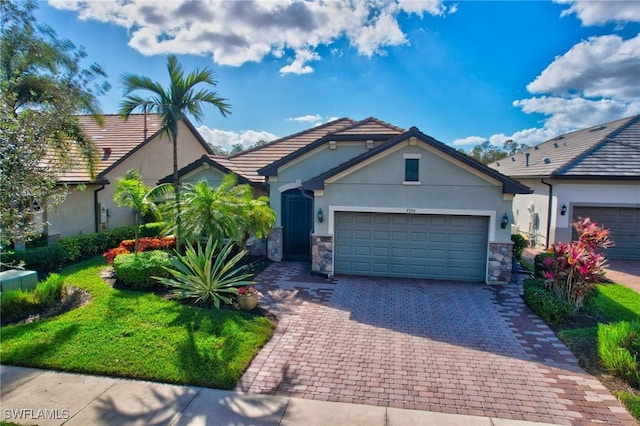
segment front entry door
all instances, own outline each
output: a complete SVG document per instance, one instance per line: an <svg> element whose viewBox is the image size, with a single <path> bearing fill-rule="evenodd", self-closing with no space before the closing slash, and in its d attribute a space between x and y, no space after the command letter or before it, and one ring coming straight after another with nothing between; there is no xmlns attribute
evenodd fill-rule
<svg viewBox="0 0 640 426"><path fill-rule="evenodd" d="M310 261L310 238L312 223L312 199L306 197L297 189L293 189L282 194L282 206L283 244L284 260L301 261Z"/></svg>

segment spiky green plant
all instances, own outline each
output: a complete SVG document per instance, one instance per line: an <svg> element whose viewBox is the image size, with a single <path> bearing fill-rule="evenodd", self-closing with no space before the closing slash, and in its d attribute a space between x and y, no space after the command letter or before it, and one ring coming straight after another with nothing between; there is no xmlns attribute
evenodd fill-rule
<svg viewBox="0 0 640 426"><path fill-rule="evenodd" d="M188 242L185 254L181 255L176 251L176 256L171 259L172 268L165 268L174 278L156 278L160 283L174 288L173 292L179 299L193 299L197 302L211 302L219 310L221 302L231 304L233 294L237 294L237 287L253 284L253 281L247 280L252 274L246 272L243 266L236 266L246 253L246 249L230 258L234 245L231 241L224 245L216 256L218 242L209 237L204 249L199 242L196 249Z"/></svg>

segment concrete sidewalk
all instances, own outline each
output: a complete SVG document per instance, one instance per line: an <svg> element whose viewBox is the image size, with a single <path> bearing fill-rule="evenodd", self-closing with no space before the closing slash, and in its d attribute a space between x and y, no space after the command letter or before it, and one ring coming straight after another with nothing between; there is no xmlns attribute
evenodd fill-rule
<svg viewBox="0 0 640 426"><path fill-rule="evenodd" d="M379 426L396 425L469 425L473 426L540 425L530 422L363 405L339 403L255 394L245 394L213 389L66 373L2 365L0 369L1 405L2 420L23 424L54 425L128 425L132 424L151 425L355 425Z"/></svg>

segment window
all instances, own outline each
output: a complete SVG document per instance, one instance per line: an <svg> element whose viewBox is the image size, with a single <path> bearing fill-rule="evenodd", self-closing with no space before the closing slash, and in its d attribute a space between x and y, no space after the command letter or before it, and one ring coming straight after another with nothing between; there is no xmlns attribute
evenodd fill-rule
<svg viewBox="0 0 640 426"><path fill-rule="evenodd" d="M419 182L419 158L405 158L405 182Z"/></svg>

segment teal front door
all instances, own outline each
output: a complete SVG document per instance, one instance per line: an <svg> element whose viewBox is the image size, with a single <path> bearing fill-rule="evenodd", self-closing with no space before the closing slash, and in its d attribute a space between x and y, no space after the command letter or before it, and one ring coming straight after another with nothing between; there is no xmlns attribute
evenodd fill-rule
<svg viewBox="0 0 640 426"><path fill-rule="evenodd" d="M282 204L283 248L284 260L299 261L310 261L310 238L312 227L312 198L308 198L301 193L298 189L293 189L282 194Z"/></svg>

